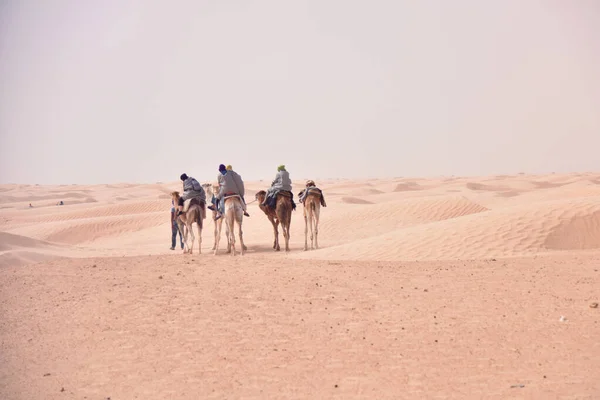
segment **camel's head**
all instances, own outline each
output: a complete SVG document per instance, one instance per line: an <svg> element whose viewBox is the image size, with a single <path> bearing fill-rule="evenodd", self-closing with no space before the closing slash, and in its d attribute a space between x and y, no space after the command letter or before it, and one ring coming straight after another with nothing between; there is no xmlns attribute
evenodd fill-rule
<svg viewBox="0 0 600 400"><path fill-rule="evenodd" d="M177 200L178 202L180 195L179 197L179 192L177 191L173 191L175 192L171 192L171 195L173 202L174 200L177 204Z"/></svg>
<svg viewBox="0 0 600 400"><path fill-rule="evenodd" d="M258 191L255 195L255 199L262 203L264 200L266 196L266 191L262 190L260 191Z"/></svg>
<svg viewBox="0 0 600 400"><path fill-rule="evenodd" d="M210 183L206 183L201 185L204 190L206 194L211 194L213 191L213 185Z"/></svg>

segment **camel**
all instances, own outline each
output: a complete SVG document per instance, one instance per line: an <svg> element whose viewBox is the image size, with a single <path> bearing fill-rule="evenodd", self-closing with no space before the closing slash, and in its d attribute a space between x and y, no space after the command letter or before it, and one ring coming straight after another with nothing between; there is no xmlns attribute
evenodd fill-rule
<svg viewBox="0 0 600 400"><path fill-rule="evenodd" d="M235 240L234 225L237 221L238 229L238 236L240 241L241 255L243 256L246 249L247 249L243 241L242 223L243 221L244 213L241 196L235 195L225 196L224 204L225 208L225 214L224 216L228 233L228 240L230 244L228 246L231 250L232 256L235 256ZM221 223L218 226L218 233L216 237L216 245L214 251L214 255L217 255L220 239Z"/></svg>
<svg viewBox="0 0 600 400"><path fill-rule="evenodd" d="M183 253L186 254L193 254L193 250L195 237L192 227L192 223L196 222L198 233L198 240L199 254L201 254L203 220L206 216L205 203L196 198L191 200L187 211L176 218L178 228L183 234L185 245ZM179 192L176 191L171 193L174 204L178 204L179 199L180 197ZM188 233L191 233L191 248L188 242Z"/></svg>
<svg viewBox="0 0 600 400"><path fill-rule="evenodd" d="M273 248L276 251L280 251L278 232L278 225L281 224L285 241L285 251L288 252L290 251L289 247L290 231L292 209L291 193L286 191L281 191L277 193L276 200L276 207L274 210L268 206L262 205L267 193L263 190L256 193L255 197L259 202L259 208L266 214L274 229L274 241Z"/></svg>
<svg viewBox="0 0 600 400"><path fill-rule="evenodd" d="M322 200L322 193L320 189L316 188L313 181L308 181L306 187L304 196L302 201L303 205L303 210L305 225L305 240L304 251L308 250L308 230L310 226L311 250L319 248L318 243L318 230L320 211ZM314 231L313 228L313 223L314 225Z"/></svg>
<svg viewBox="0 0 600 400"><path fill-rule="evenodd" d="M216 216L218 212L216 210L212 210L212 218L214 225L214 240L212 250L215 251L217 244L217 238L220 234L221 226L223 222L223 217L215 221ZM214 186L210 183L206 183L201 186L204 188L207 195L207 203L212 204L212 199L218 195L219 191L219 186L214 184ZM228 254L231 250L230 245L229 228L226 224L227 250L228 248Z"/></svg>

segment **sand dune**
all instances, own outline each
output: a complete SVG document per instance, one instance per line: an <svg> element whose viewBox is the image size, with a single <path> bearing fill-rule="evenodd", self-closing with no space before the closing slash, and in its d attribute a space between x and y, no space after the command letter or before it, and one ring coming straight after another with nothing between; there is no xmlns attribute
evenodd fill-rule
<svg viewBox="0 0 600 400"><path fill-rule="evenodd" d="M565 185L568 184L567 182L555 183L548 181L531 181L532 184L537 188L543 189L560 187Z"/></svg>
<svg viewBox="0 0 600 400"><path fill-rule="evenodd" d="M269 398L276 392L283 397L445 398L449 396L507 398L593 398L600 389L600 352L593 342L599 311L591 306L598 301L600 246L600 173L478 177L397 178L360 180L330 179L316 182L323 190L329 206L320 209L319 250L304 251L304 224L302 204L292 213L291 253L272 251L273 228L254 200L254 192L268 188L268 182L246 182L249 217L242 221L247 254L233 258L226 253L223 231L219 256L212 255L214 221L205 219L201 254L185 255L171 250L170 191L181 190L181 182L64 186L0 185L0 333L4 368L0 368L0 398L54 399L75 398L161 398L234 397ZM294 181L294 193L299 192L305 180Z"/></svg>
<svg viewBox="0 0 600 400"><path fill-rule="evenodd" d="M373 204L373 202L357 197L342 197L341 200L343 203L352 204Z"/></svg>
<svg viewBox="0 0 600 400"><path fill-rule="evenodd" d="M388 232L404 227L419 225L423 223L461 217L465 215L487 211L487 209L461 196L433 196L420 199L408 198L404 200L391 201L378 204L369 203L361 206L358 202L351 207L340 208L334 215L327 215L328 208L323 209L323 218L321 224L321 232L327 232L326 240L328 244L349 244L361 239L377 236L383 232Z"/></svg>
<svg viewBox="0 0 600 400"><path fill-rule="evenodd" d="M597 207L590 206L589 208L578 213L573 213L563 220L549 232L544 242L543 247L548 249L557 250L561 250L596 249L600 248L600 211L594 211Z"/></svg>
<svg viewBox="0 0 600 400"><path fill-rule="evenodd" d="M33 239L29 237L7 233L5 232L0 232L0 251L5 251L10 250L16 248L33 248L52 247L53 244L45 241Z"/></svg>
<svg viewBox="0 0 600 400"><path fill-rule="evenodd" d="M509 190L505 191L500 191L496 193L497 196L502 197L513 197L517 196L521 194L521 192L516 190Z"/></svg>
<svg viewBox="0 0 600 400"><path fill-rule="evenodd" d="M553 201L531 205L523 205L474 214L401 229L348 244L321 250L313 253L299 254L293 257L304 258L346 260L350 259L367 260L414 260L437 259L479 259L493 257L508 257L542 253L546 251L560 249L567 250L600 249L600 222L599 218L600 206L600 197L572 200Z"/></svg>
<svg viewBox="0 0 600 400"><path fill-rule="evenodd" d="M0 268L10 266L20 266L40 262L45 262L60 258L58 254L63 253L66 249L49 242L40 240L33 239L29 237L1 232L0 233Z"/></svg>
<svg viewBox="0 0 600 400"><path fill-rule="evenodd" d="M488 209L470 200L463 196L438 196L434 197L427 197L420 199L414 199L399 201L392 205L397 208L401 219L405 219L409 218L420 222L439 221L487 211Z"/></svg>
<svg viewBox="0 0 600 400"><path fill-rule="evenodd" d="M90 196L85 193L79 193L75 192L69 193L62 192L64 193L56 193L45 195L33 195L11 196L4 195L0 196L0 203L16 203L21 202L25 203L38 202L42 200L55 200L55 202L66 199L83 199Z"/></svg>
<svg viewBox="0 0 600 400"><path fill-rule="evenodd" d="M0 252L0 268L7 267L18 267L37 263L48 262L58 259L66 258L57 252L39 251L17 249L9 252Z"/></svg>
<svg viewBox="0 0 600 400"><path fill-rule="evenodd" d="M67 225L63 224L51 233L45 236L45 240L59 243L78 244L88 242L92 242L101 237L118 235L127 232L139 230L163 224L164 215L155 213L141 216L130 216L126 218L119 217L115 218L105 218L100 221L94 219Z"/></svg>
<svg viewBox="0 0 600 400"><path fill-rule="evenodd" d="M394 191L395 192L411 191L416 190L421 190L425 189L418 184L419 183L413 182L408 182L404 183L400 183L395 186Z"/></svg>
<svg viewBox="0 0 600 400"><path fill-rule="evenodd" d="M404 178L357 180L332 180L317 182L324 191L329 206L321 210L320 242L323 248L315 253L294 255L298 257L379 260L478 258L535 254L548 251L564 251L596 248L597 238L595 205L600 195L599 174L581 174L520 175L512 176L415 179ZM108 244L112 255L117 250L120 238L128 237L128 249L140 248L160 255L169 245L170 230L169 226L170 190L180 190L180 181L145 185L128 183L90 186L5 185L0 193L3 208L0 212L0 229L9 233L60 244L76 245L72 252L88 251L102 254L106 249L100 243ZM248 207L252 215L244 220L245 240L257 246L269 246L272 241L272 227L254 202ZM299 250L304 244L304 223L300 204L293 216L291 243ZM266 188L265 182L247 182L247 201L252 201L256 191ZM212 221L206 220L202 246L208 250L212 245ZM59 199L72 199L83 203L51 207L38 205ZM35 207L24 209L20 207L31 202ZM294 184L295 189L303 186L301 181ZM154 238L151 232L163 232Z"/></svg>
<svg viewBox="0 0 600 400"><path fill-rule="evenodd" d="M509 188L501 186L494 186L481 183L469 182L466 185L467 188L471 190L480 191L478 190L487 191L503 192L509 190Z"/></svg>
<svg viewBox="0 0 600 400"><path fill-rule="evenodd" d="M370 187L364 187L366 188L356 189L351 191L350 194L353 196L364 196L375 195L379 194L384 193L384 191Z"/></svg>

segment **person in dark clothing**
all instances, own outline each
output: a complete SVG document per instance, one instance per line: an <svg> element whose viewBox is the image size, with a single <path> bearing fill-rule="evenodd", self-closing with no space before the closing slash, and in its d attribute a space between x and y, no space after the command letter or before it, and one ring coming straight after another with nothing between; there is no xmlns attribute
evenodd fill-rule
<svg viewBox="0 0 600 400"><path fill-rule="evenodd" d="M178 216L183 213L183 208L185 200L186 200L198 197L200 201L205 202L206 200L206 195L204 189L196 179L192 177L188 177L185 173L180 176L180 179L183 183L183 193L179 199L178 210L176 215Z"/></svg>
<svg viewBox="0 0 600 400"><path fill-rule="evenodd" d="M178 226L176 220L176 211L174 206L174 202L172 200L171 217L171 225L172 231L171 244L170 250L175 250L177 234L179 232L180 243L183 250L184 246L184 245L182 237L182 233L183 232L179 231Z"/></svg>

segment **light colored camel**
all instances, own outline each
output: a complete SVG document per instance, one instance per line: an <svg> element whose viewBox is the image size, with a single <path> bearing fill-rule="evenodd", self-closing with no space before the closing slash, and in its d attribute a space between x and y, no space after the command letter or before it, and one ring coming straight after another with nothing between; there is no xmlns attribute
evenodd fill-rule
<svg viewBox="0 0 600 400"><path fill-rule="evenodd" d="M221 228L224 218L215 219L218 213L216 209L212 211L212 217L214 228L214 240L212 249L213 251L216 249L218 236L220 236ZM207 203L212 205L212 199L218 195L219 191L219 185L213 185L210 183L206 183L202 185L205 190L207 197ZM229 253L231 250L231 244L229 234L229 228L226 224L227 252Z"/></svg>
<svg viewBox="0 0 600 400"><path fill-rule="evenodd" d="M240 241L241 255L243 255L247 249L244 243L243 238L242 225L244 213L241 197L238 195L226 196L224 201L225 213L224 217L228 233L228 238L230 245L228 246L231 250L232 256L235 256L235 239L234 226L237 221L238 228L238 236ZM221 226L219 223L218 235L217 233L214 255L217 255L219 246ZM223 216L219 219L222 220Z"/></svg>
<svg viewBox="0 0 600 400"><path fill-rule="evenodd" d="M192 223L196 222L198 233L198 244L199 254L201 254L203 220L206 216L205 203L200 201L196 198L191 200L191 201L187 211L176 218L177 225L180 232L183 232L183 236L185 244L184 253L193 254L193 250L195 237L192 227ZM179 198L179 192L176 191L171 193L174 204L178 204ZM188 233L191 234L191 247L188 242Z"/></svg>
<svg viewBox="0 0 600 400"><path fill-rule="evenodd" d="M311 250L319 248L318 243L318 229L321 204L321 190L314 187L307 187L303 200L303 206L305 226L305 242L304 251L308 250L308 241L307 237L309 228L310 228Z"/></svg>
<svg viewBox="0 0 600 400"><path fill-rule="evenodd" d="M285 251L290 252L289 245L292 209L291 192L281 191L277 194L276 201L276 207L274 210L271 208L262 204L266 196L266 191L262 190L255 194L255 198L259 203L259 208L266 214L274 229L274 242L273 247L276 251L280 251L280 248L278 234L278 225L281 224L283 234L285 241Z"/></svg>

